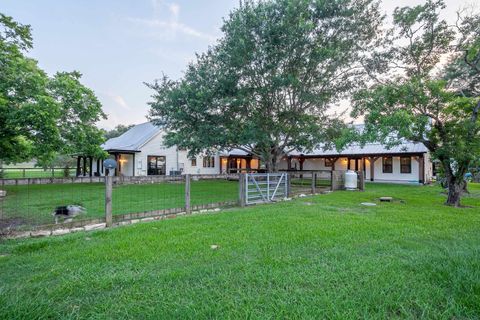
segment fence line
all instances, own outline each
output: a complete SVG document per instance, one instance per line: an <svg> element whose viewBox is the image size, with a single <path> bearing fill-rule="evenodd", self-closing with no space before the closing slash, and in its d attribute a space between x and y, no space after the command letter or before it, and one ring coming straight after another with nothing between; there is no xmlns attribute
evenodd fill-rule
<svg viewBox="0 0 480 320"><path fill-rule="evenodd" d="M75 175L75 168L67 167L55 167L51 168L31 167L28 168L22 167L15 168L15 167L7 168L0 168L0 175L4 178L12 179L17 178L30 178L53 177L69 177Z"/></svg>
<svg viewBox="0 0 480 320"><path fill-rule="evenodd" d="M14 231L43 229L70 228L95 223L105 223L107 227L125 220L158 217L165 217L182 213L189 214L193 211L221 207L238 205L243 206L247 205L245 172L241 174L218 174L212 175L190 174L178 176L95 177L0 179L0 235ZM341 190L344 183L343 172L337 171L289 171L284 188L279 198L302 194L313 194L329 190ZM86 213L74 218L72 222L66 221L56 225L52 214L58 206L77 205L86 208ZM359 174L359 189L363 190L364 180Z"/></svg>

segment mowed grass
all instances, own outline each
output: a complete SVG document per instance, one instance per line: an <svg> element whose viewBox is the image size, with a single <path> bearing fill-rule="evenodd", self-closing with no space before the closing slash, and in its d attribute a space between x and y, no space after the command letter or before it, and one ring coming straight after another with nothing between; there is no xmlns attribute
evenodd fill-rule
<svg viewBox="0 0 480 320"><path fill-rule="evenodd" d="M11 221L17 225L26 225L24 226L52 223L53 219L52 214L56 206L62 206L71 204L80 205L86 208L86 214L77 217L77 219L87 219L104 217L104 209L105 185L100 183L68 183L64 184L30 185L5 186L1 187L7 191L7 197L0 202L0 220ZM121 214L134 213L173 208L181 208L185 206L185 184L177 182L164 182L160 183L154 183L119 185L114 185L112 197L112 208L113 214ZM238 201L238 181L219 180L209 180L191 181L191 202L193 206L212 203Z"/></svg>
<svg viewBox="0 0 480 320"><path fill-rule="evenodd" d="M57 178L61 178L65 177L65 173L63 169L55 169L53 173L51 169L44 170L40 168L30 168L24 169L4 168L3 170L4 174L3 178L7 179L28 178L49 178L53 177ZM69 176L75 176L75 168L71 168L69 171Z"/></svg>
<svg viewBox="0 0 480 320"><path fill-rule="evenodd" d="M97 319L151 318L160 319L251 318L261 319L284 318L324 318L347 319L371 318L476 319L480 314L480 186L470 185L471 194L465 198L464 204L471 207L459 209L443 206L445 197L439 187L367 184L367 192L338 192L269 205L227 210L217 214L191 216L100 231L40 239L6 241L0 244L0 319L34 319L38 318ZM396 201L390 204L376 202L379 196L394 196ZM366 207L359 204L366 201L377 203L375 207ZM216 251L209 247L214 244L220 246Z"/></svg>

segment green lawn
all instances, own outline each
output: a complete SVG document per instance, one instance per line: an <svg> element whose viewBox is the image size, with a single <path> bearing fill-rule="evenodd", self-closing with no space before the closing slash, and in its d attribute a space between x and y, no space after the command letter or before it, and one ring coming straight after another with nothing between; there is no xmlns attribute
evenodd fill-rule
<svg viewBox="0 0 480 320"><path fill-rule="evenodd" d="M7 241L0 244L0 319L69 318L97 319L148 318L162 319L249 318L265 319L284 318L387 319L391 318L426 319L479 319L480 312L480 185L471 185L463 204L470 207L457 209L443 206L444 195L439 187L368 184L366 192L338 192L269 205L260 205L244 209L230 209L217 214L191 216L100 231L41 239ZM381 196L394 196L396 201L371 207L359 205L363 201L375 202ZM212 243L220 246L218 250L211 250Z"/></svg>
<svg viewBox="0 0 480 320"><path fill-rule="evenodd" d="M86 214L78 217L78 219L104 217L104 196L105 192L104 185L100 183L69 183L65 184L3 186L3 189L7 190L7 197L0 202L0 220L9 221L26 226L53 223L52 213L56 206L75 204L84 206L87 210ZM119 185L113 187L112 206L113 214L125 214L173 208L181 208L185 206L184 183L174 182L166 182L162 183ZM191 202L193 206L219 202L238 201L238 181L219 180L209 180L191 181Z"/></svg>
<svg viewBox="0 0 480 320"><path fill-rule="evenodd" d="M24 170L22 169L6 168L3 170L4 174L3 178L7 179L28 178L50 178L53 176L57 178L61 178L65 177L65 173L63 169L55 169L53 175L51 169L45 170L38 168L28 168ZM71 168L69 175L71 176L75 176L75 168Z"/></svg>

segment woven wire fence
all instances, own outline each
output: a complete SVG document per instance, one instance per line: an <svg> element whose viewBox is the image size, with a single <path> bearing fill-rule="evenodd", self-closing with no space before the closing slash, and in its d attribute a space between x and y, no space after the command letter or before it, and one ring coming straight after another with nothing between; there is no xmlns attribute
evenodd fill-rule
<svg viewBox="0 0 480 320"><path fill-rule="evenodd" d="M191 206L193 210L203 209L222 206L229 206L238 204L239 198L239 175L235 174L228 175L191 175Z"/></svg>
<svg viewBox="0 0 480 320"><path fill-rule="evenodd" d="M332 171L322 170L317 171L288 171L290 182L290 192L292 195L305 194L315 193L324 191L331 190L332 184Z"/></svg>
<svg viewBox="0 0 480 320"><path fill-rule="evenodd" d="M6 234L10 231L32 230L46 228L74 227L88 224L105 222L105 198L106 192L105 177L58 179L53 178L23 179L0 179L0 234ZM125 220L186 212L186 175L175 176L113 177L112 200L112 213L113 223ZM190 210L196 210L234 205L238 204L238 175L191 175L190 180ZM78 206L85 209L82 213L69 219L60 218L56 225L54 214L57 207Z"/></svg>
<svg viewBox="0 0 480 320"><path fill-rule="evenodd" d="M77 206L87 209L82 214L75 217L75 221L80 224L83 220L88 221L96 220L100 221L104 220L104 187L103 178L97 177L90 178L50 179L14 179L0 180L0 189L2 194L0 197L0 233L10 230L29 230L34 229L40 226L51 225L55 223L54 211L61 206ZM60 222L64 222L61 218Z"/></svg>

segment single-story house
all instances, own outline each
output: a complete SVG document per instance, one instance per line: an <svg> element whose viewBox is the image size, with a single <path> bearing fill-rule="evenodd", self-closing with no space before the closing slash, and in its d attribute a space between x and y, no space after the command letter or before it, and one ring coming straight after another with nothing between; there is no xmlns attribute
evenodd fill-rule
<svg viewBox="0 0 480 320"><path fill-rule="evenodd" d="M351 145L340 152L336 150L328 150L318 149L311 152L304 153L300 152L292 152L280 162L280 168L286 170L350 170L361 171L367 181L407 183L424 183L432 180L433 174L433 168L429 153L424 144L409 142L405 142L389 149L383 145L378 143L369 143L362 147L359 145Z"/></svg>
<svg viewBox="0 0 480 320"><path fill-rule="evenodd" d="M109 174L131 176L194 174L207 174L234 173L251 171L256 172L264 171L265 167L258 158L240 149L234 149L227 152L221 152L211 156L199 156L189 159L187 150L181 150L176 147L166 147L163 143L163 133L161 129L149 122L135 126L120 136L109 140L101 146L117 163L117 170ZM366 180L371 181L407 183L424 183L430 181L434 175L432 163L427 149L421 144L409 142L405 142L389 149L379 143L371 143L364 146L352 145L341 151L317 149L310 152L295 151L290 153L280 161L280 170L350 170L362 171ZM77 156L77 176L105 176L106 171L101 160L86 156Z"/></svg>
<svg viewBox="0 0 480 320"><path fill-rule="evenodd" d="M187 150L181 150L176 147L166 147L163 143L163 133L161 129L149 122L146 122L133 127L119 137L110 139L101 146L117 163L117 170L108 174L120 176L173 175L183 174L187 173L194 174L215 174L220 172L220 159L218 155L212 156L198 156L194 158L189 158ZM77 176L102 176L106 174L106 170L103 167L103 161L86 156L77 156Z"/></svg>

